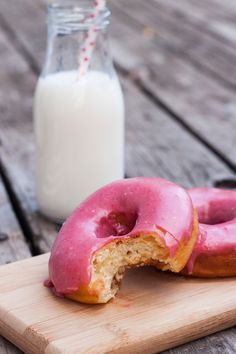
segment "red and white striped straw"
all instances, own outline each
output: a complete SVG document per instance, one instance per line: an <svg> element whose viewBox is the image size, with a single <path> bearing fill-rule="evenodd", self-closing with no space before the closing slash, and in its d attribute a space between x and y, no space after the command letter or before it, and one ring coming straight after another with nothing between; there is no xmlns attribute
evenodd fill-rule
<svg viewBox="0 0 236 354"><path fill-rule="evenodd" d="M82 52L79 58L79 78L85 75L86 75L91 59L94 47L96 42L97 36L97 29L95 25L93 25L88 31L86 35L85 41L82 50ZM94 9L92 14L90 16L92 20L95 20L105 8L106 6L106 0L96 0L94 5Z"/></svg>

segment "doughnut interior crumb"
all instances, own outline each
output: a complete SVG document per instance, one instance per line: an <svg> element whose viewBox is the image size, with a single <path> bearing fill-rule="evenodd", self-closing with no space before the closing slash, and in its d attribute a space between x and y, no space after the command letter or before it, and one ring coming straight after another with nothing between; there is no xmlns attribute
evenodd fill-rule
<svg viewBox="0 0 236 354"><path fill-rule="evenodd" d="M109 244L96 253L93 258L92 267L92 277L90 283L92 287L99 287L99 303L105 303L115 296L115 295L119 289L119 285L127 268L148 265L157 265L158 262L166 262L168 257L168 251L164 245L160 243L160 241L156 236L148 235L141 235L139 236L128 239L117 240Z"/></svg>

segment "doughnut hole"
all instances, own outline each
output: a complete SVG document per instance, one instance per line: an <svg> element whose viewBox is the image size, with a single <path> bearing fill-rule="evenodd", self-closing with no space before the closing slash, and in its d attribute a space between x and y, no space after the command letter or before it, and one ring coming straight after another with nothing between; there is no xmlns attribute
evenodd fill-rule
<svg viewBox="0 0 236 354"><path fill-rule="evenodd" d="M103 217L99 220L98 225L96 229L96 236L99 238L105 238L111 236L123 236L127 234L132 231L135 225L136 225L137 215L136 213L118 212L111 212L105 217Z"/></svg>
<svg viewBox="0 0 236 354"><path fill-rule="evenodd" d="M205 224L211 225L215 225L226 222L230 221L236 217L236 213L235 202L234 200L230 201L231 200L219 200L221 201L216 200L209 203L207 213L204 212L204 208L203 210L200 209L198 213L199 217L199 222Z"/></svg>

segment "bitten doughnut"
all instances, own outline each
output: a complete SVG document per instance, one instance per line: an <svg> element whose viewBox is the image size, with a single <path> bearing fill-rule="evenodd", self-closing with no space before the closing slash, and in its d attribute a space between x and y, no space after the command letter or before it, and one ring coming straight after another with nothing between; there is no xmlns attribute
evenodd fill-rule
<svg viewBox="0 0 236 354"><path fill-rule="evenodd" d="M188 191L192 199L195 208L197 209L199 221L199 236L191 256L183 272L185 274L201 277L219 277L236 276L236 191L232 191L212 188L196 188Z"/></svg>
<svg viewBox="0 0 236 354"><path fill-rule="evenodd" d="M145 265L153 265L164 270L170 270L178 273L185 265L191 253L198 234L198 224L191 200L187 192L182 188L166 180L154 178L133 178L114 182L100 189L83 202L67 220L62 227L53 247L49 263L49 280L45 285L53 287L55 294L78 301L88 303L105 303L114 297L119 288L119 284L124 274L126 268Z"/></svg>

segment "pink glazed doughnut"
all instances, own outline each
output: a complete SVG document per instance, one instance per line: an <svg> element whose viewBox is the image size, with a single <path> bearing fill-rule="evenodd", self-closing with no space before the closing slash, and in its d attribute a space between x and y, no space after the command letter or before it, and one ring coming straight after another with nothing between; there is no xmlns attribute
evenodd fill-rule
<svg viewBox="0 0 236 354"><path fill-rule="evenodd" d="M200 277L219 277L236 276L236 191L225 190L212 188L197 188L189 190L189 193L192 199L195 208L197 209L199 221L199 236L190 258L183 272L185 274Z"/></svg>
<svg viewBox="0 0 236 354"><path fill-rule="evenodd" d="M178 273L185 265L191 253L198 234L198 224L191 200L187 192L182 188L166 180L154 178L133 178L114 182L100 189L83 202L64 223L54 244L49 262L49 279L45 285L53 287L55 294L86 303L105 303L114 297L119 288L119 284L124 274L126 268L147 265L152 265L164 270L170 270Z"/></svg>

